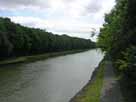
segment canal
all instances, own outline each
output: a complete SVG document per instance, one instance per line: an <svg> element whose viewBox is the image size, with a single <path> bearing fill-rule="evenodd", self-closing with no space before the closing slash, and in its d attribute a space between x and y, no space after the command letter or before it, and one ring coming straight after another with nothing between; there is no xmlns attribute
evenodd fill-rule
<svg viewBox="0 0 136 102"><path fill-rule="evenodd" d="M90 50L85 52L73 54L57 57L52 58L45 60L38 61L29 63L25 63L12 65L8 65L0 68L0 102L68 102L84 85L88 82L91 77L92 73L98 65L101 60L102 60L103 56L103 54L99 51L101 50Z"/></svg>

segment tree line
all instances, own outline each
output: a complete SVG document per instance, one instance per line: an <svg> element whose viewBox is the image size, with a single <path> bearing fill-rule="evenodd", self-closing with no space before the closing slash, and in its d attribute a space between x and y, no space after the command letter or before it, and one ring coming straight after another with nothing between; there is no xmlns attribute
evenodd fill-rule
<svg viewBox="0 0 136 102"><path fill-rule="evenodd" d="M22 56L26 55L39 54L49 52L54 52L70 50L86 49L95 47L95 43L88 39L84 39L80 38L72 37L65 35L56 35L50 32L48 32L44 30L34 28L30 28L23 26L22 25L13 23L9 18L4 18L0 17L0 59L1 59L9 57Z"/></svg>
<svg viewBox="0 0 136 102"><path fill-rule="evenodd" d="M104 51L111 56L118 73L121 77L121 80L123 80L124 80L125 84L120 84L125 87L123 91L126 90L124 93L126 93L125 100L127 102L136 102L135 95L136 97L136 5L136 0L116 0L116 5L112 10L110 13L105 15L105 23L101 29L100 32L99 38L97 44L100 48L101 47L103 51Z"/></svg>

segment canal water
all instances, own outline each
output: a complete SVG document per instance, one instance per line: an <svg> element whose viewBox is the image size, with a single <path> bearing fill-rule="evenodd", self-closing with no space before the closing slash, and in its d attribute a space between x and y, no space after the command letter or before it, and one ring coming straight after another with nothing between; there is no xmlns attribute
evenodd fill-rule
<svg viewBox="0 0 136 102"><path fill-rule="evenodd" d="M84 52L80 53L67 55L48 59L29 63L18 64L14 65L10 65L2 67L0 67L0 102L68 102L84 85L88 82L91 77L92 73L102 59L103 58L103 54L98 50L91 50Z"/></svg>

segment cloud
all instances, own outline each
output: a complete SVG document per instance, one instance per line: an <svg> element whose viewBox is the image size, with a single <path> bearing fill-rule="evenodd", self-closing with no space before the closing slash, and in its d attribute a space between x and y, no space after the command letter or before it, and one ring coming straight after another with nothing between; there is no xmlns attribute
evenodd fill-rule
<svg viewBox="0 0 136 102"><path fill-rule="evenodd" d="M115 0L90 0L90 2L86 8L86 12L91 13L96 13L94 14L100 13L104 13L102 14L107 13L114 7L115 3ZM102 16L102 15L101 14L101 16Z"/></svg>
<svg viewBox="0 0 136 102"><path fill-rule="evenodd" d="M98 33L100 28L104 22L104 14L109 12L115 4L115 0L0 0L0 15L4 17L10 17L13 22L19 23L26 26L44 29L46 28L49 31L57 33L66 33L70 35L78 36L86 38L87 38L91 37L89 35L91 31L91 28L95 28Z"/></svg>
<svg viewBox="0 0 136 102"><path fill-rule="evenodd" d="M88 13L97 13L101 11L99 10L102 10L103 5L102 4L102 0L91 0L87 7L87 9L86 9Z"/></svg>
<svg viewBox="0 0 136 102"><path fill-rule="evenodd" d="M18 23L22 24L26 26L32 27L45 29L52 30L56 32L61 32L76 33L89 33L91 32L91 28L96 27L94 28L99 28L99 25L91 24L87 24L83 22L73 21L66 20L68 21L66 21L61 19L57 20L50 19L49 21L49 19L47 20L39 18L34 17L30 17L16 16L16 17L14 16L12 17L10 17L12 21Z"/></svg>
<svg viewBox="0 0 136 102"><path fill-rule="evenodd" d="M93 27L97 27L99 25L92 25L88 24L87 26L87 24L82 22L82 24L80 21L80 25L78 22L73 21L73 22L68 21L66 22L65 20L65 23L68 23L66 24L65 25L63 20L47 20L39 18L33 17L25 17L17 16L15 17L10 17L13 22L14 20L14 22L22 24L26 26L32 27L45 29L50 32L52 32L56 34L62 35L63 34L67 34L71 36L85 38L87 39L90 38L90 34L92 26Z"/></svg>
<svg viewBox="0 0 136 102"><path fill-rule="evenodd" d="M48 0L0 0L0 9L7 9L5 10L9 9L7 10L11 9L14 10L19 9L23 9L28 8L29 9L33 9L38 8L36 9L41 8L45 8L49 7Z"/></svg>

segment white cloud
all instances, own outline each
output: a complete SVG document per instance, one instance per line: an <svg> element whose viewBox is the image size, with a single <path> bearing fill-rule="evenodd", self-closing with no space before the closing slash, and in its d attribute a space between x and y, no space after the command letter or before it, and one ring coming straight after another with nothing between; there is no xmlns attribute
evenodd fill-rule
<svg viewBox="0 0 136 102"><path fill-rule="evenodd" d="M73 33L71 32L76 33L90 33L91 29L92 28L94 27L99 28L99 25L92 24L91 26L91 24L87 24L83 22L74 21L74 20L72 21L68 20L66 21L62 19L63 20L45 20L40 18L32 17L15 16L14 16L12 17L10 17L12 21L15 21L13 22L18 23L23 24L23 25L32 27L45 29L46 28L50 30L63 32L67 32L71 33L69 32Z"/></svg>
<svg viewBox="0 0 136 102"><path fill-rule="evenodd" d="M0 0L0 9L4 9L8 10L12 9L10 10L22 9L27 8L31 9L36 8L47 8L49 6L48 1L49 0Z"/></svg>
<svg viewBox="0 0 136 102"><path fill-rule="evenodd" d="M22 25L33 27L45 29L45 28L49 31L51 31L57 33L67 33L70 35L78 36L86 38L90 38L90 34L91 28L96 28L97 32L98 32L100 27L101 27L104 22L104 14L109 12L111 10L115 3L115 0L0 0L0 10L9 10L13 10L10 12L14 15L8 15L12 20L13 21L17 23L24 24ZM25 13L29 11L33 11L33 14L27 14ZM18 15L18 12L21 12L22 15ZM35 13L36 17L34 15ZM13 14L15 13L16 15ZM23 13L22 11L23 9Z"/></svg>

